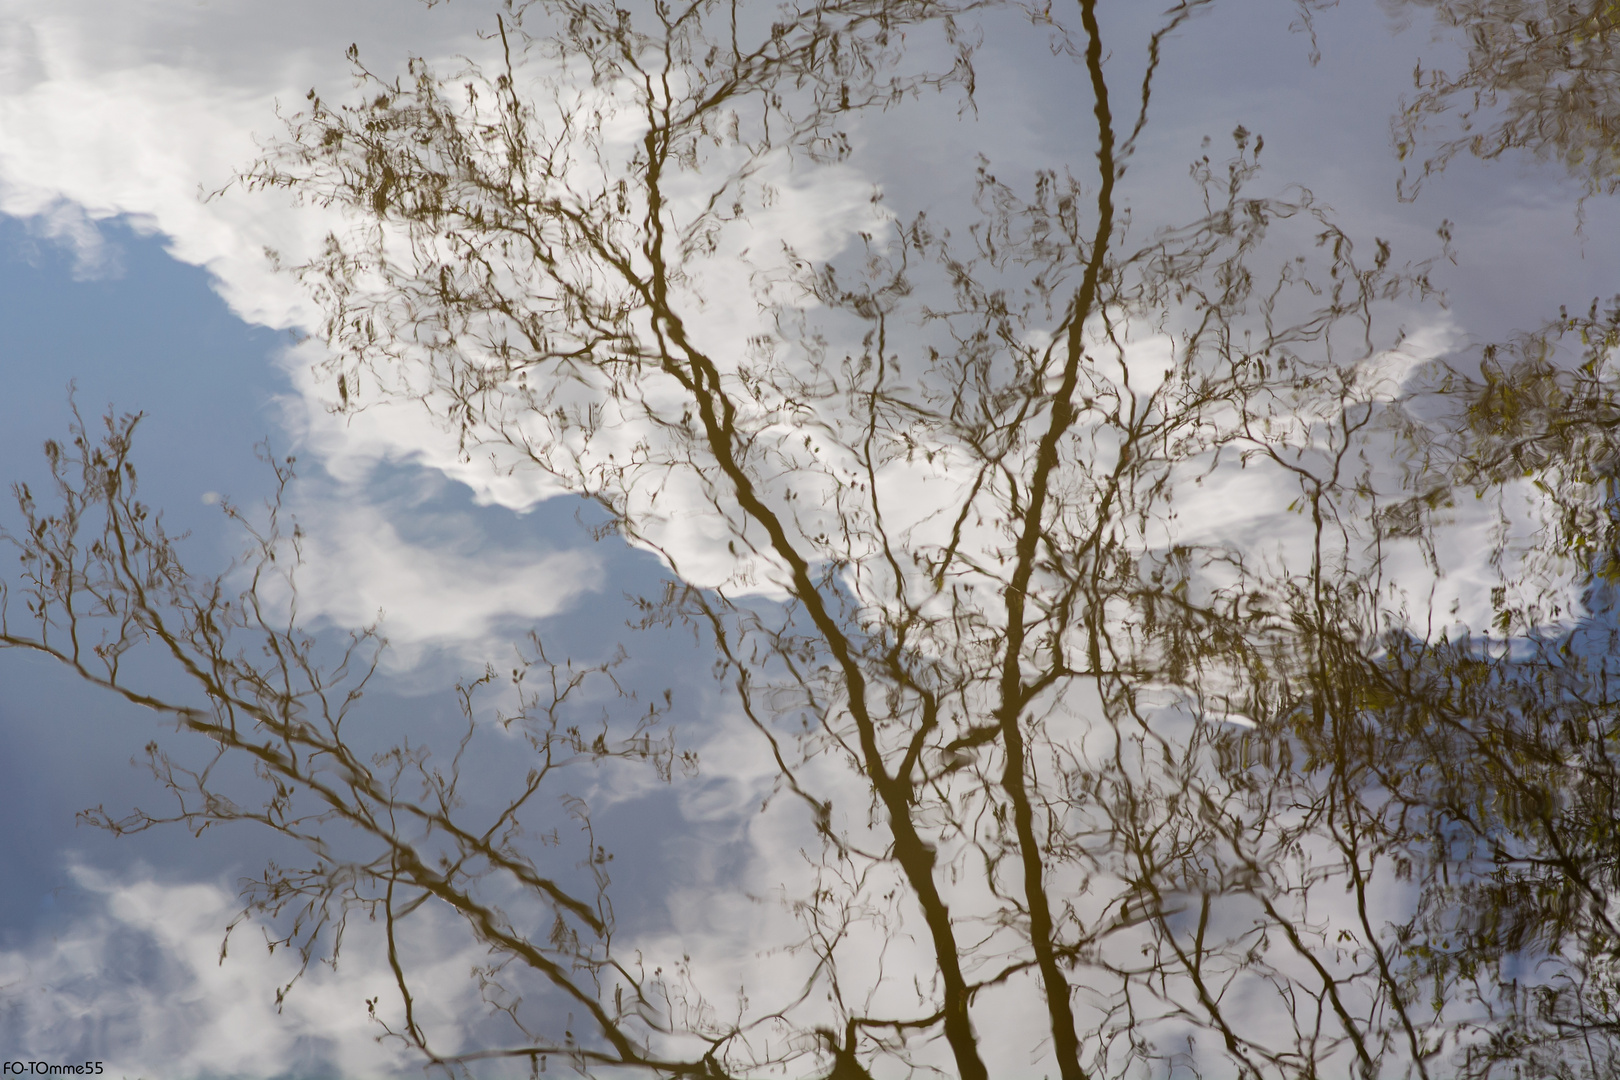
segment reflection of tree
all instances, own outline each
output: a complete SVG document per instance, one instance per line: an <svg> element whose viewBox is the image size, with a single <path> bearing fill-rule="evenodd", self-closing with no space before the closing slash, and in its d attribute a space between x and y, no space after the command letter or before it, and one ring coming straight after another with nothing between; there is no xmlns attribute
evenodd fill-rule
<svg viewBox="0 0 1620 1080"><path fill-rule="evenodd" d="M1426 175L1462 150L1487 160L1517 149L1560 161L1594 193L1613 193L1620 185L1620 75L1614 60L1620 37L1620 6L1608 0L1401 0L1402 5L1430 9L1439 25L1455 29L1467 38L1467 65L1458 73L1420 67L1415 73L1416 93L1397 122L1397 143L1404 156L1415 151L1424 130L1445 118L1441 130L1451 129L1423 170Z"/></svg>
<svg viewBox="0 0 1620 1080"><path fill-rule="evenodd" d="M496 1056L690 1075L753 1075L778 1065L848 1077L936 1066L970 1078L1006 1071L1000 1022L1063 1075L1485 1075L1503 1061L1540 1060L1549 1075L1605 1075L1612 1062L1613 733L1602 647L1548 633L1532 602L1607 573L1587 552L1610 505L1598 472L1568 471L1568 450L1609 430L1602 370L1401 390L1375 317L1384 304L1428 290L1422 267L1400 267L1380 240L1367 259L1307 194L1255 197L1261 140L1238 128L1230 161L1199 160L1205 214L1131 242L1123 139L1092 2L1073 29L1047 24L1089 91L1097 160L1088 180L1044 172L1023 188L981 166L969 227L872 217L857 258L821 263L759 242L787 164L809 176L846 160L854 119L931 86L972 84L971 56L947 7L856 2L802 9L753 28L719 7L641 12L563 4L502 20L498 66L388 83L364 72L360 104L312 103L248 180L348 211L354 226L299 271L325 306L338 408L416 398L475 450L602 503L624 537L661 552L692 583L644 601L647 621L686 620L711 638L736 704L819 838L812 886L792 900L803 935L765 944L797 967L724 1016L705 991L707 956L659 966L616 938L606 860L577 801L585 850L560 856L545 808L575 761L692 765L661 732L664 703L584 726L576 707L615 672L554 662L536 639L511 677L519 704L497 718L528 743L507 802L483 813L461 801L494 673L462 689L465 728L449 761L406 743L367 754L355 706L379 641L361 633L335 661L297 627L298 531L260 525L245 589L188 576L156 518L135 500L129 420L51 450L59 507L26 492L12 540L25 559L3 643L42 651L213 741L219 764L187 770L154 744L151 763L190 827L252 819L304 845L307 866L271 866L248 900L309 957L324 954L354 911L380 920L400 997L388 1028L451 1070ZM1396 566L1439 562L1453 490L1503 493L1529 470L1565 508L1490 641L1413 630ZM428 904L454 911L491 956L479 985L513 1025L510 1043L452 1055L414 1007L423 979L397 941ZM1177 510L1206 492L1248 491L1275 536L1203 539ZM149 646L170 657L201 691L194 703L144 690L124 657ZM720 541L693 545L680 529L694 518L719 525ZM757 320L710 290L742 286ZM1152 70L1127 123L1142 128ZM118 831L156 823L94 813Z"/></svg>
<svg viewBox="0 0 1620 1080"><path fill-rule="evenodd" d="M612 676L613 663L589 668L550 662L538 642L511 675L517 706L499 717L531 750L505 811L471 831L457 813L463 802L458 764L474 735L473 701L495 672L457 688L467 725L448 769L407 743L366 755L352 713L373 674L381 643L372 630L361 631L331 658L296 625L296 611L272 600L292 578L302 534L285 535L275 509L263 531L247 528L253 540L244 589L188 576L157 516L135 499L136 473L129 452L138 417L108 418L101 437L76 422L70 445L47 444L57 504L46 513L26 486L18 489L23 528L7 537L23 551L22 600L35 634L19 635L8 621L3 642L47 654L96 684L173 719L181 730L205 736L215 748L202 767L187 767L151 742L146 751L154 775L177 800L173 814L112 817L99 807L82 817L121 834L170 821L199 831L223 822L252 821L308 848L318 862L310 869L271 868L248 889L249 911L290 918L280 944L300 950L305 966L324 948L335 956L348 915L357 910L382 921L403 1000L403 1034L432 1052L413 1015L411 994L397 959L396 925L431 897L453 907L493 947L543 972L555 988L600 1025L612 1059L656 1063L622 1027L647 1006L641 973L618 971L621 998L609 1014L601 994L617 968L606 949L611 929L604 860L586 839L583 868L564 879L542 870L522 842L521 815L529 802L570 760L621 758L646 762L665 776L680 761L658 726L665 704L638 709L621 731L563 723L570 700ZM186 674L201 696L162 698L133 689L125 657L142 644L155 648ZM266 791L259 805L242 805L218 791L216 774L241 758ZM508 913L479 892L492 875L516 881L528 902ZM551 924L549 937L531 939L514 928L513 914ZM290 460L270 462L282 487L291 479ZM575 1050L587 1061L601 1055L590 1049Z"/></svg>

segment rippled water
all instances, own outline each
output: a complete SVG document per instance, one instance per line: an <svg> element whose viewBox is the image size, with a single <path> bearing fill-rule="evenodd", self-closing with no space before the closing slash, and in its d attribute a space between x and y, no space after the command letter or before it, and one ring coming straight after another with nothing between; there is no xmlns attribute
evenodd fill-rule
<svg viewBox="0 0 1620 1080"><path fill-rule="evenodd" d="M1616 568L1615 34L1613 6L1503 2L986 6L855 1L816 7L400 6L8 5L0 78L0 195L13 280L5 462L16 479L0 723L16 809L0 966L7 1056L168 1075L588 1072L752 1076L1611 1076L1615 1069L1616 724L1610 702ZM134 754L151 769L138 784L108 768Z"/></svg>

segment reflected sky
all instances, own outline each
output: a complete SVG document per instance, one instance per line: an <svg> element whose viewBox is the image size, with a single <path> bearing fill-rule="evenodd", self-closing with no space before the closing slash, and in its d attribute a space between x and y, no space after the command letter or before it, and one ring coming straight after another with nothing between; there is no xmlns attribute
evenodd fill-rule
<svg viewBox="0 0 1620 1080"><path fill-rule="evenodd" d="M162 510L197 567L219 573L243 552L241 533L219 513L222 497L254 512L274 488L254 445L297 455L300 479L286 500L307 531L304 618L330 641L382 619L392 646L367 694L368 745L456 730L456 682L511 663L529 628L590 664L629 642L622 684L648 701L672 689L670 721L703 764L668 781L616 763L585 770L570 792L591 804L595 835L614 852L614 909L621 932L653 956L720 957L698 976L727 992L771 963L748 954L792 919L776 899L804 882L816 838L725 689L710 679L713 651L681 626L624 631L641 613L632 600L683 579L764 609L782 590L739 584L739 568L694 488L634 544L599 532L605 512L520 469L498 448L467 455L426 410L400 405L340 416L330 380L310 370L323 359L318 307L264 255L272 247L287 264L311 257L340 215L232 181L315 85L332 102L351 95L349 44L389 77L413 54L453 67L456 56L495 57L491 10L475 4L146 2L0 3L0 379L0 458L7 479L41 483L41 443L67 431L70 382L82 411L139 410L142 497ZM77 810L157 805L158 792L136 759L161 727L41 661L0 654L0 867L0 1057L106 1061L112 1075L414 1075L421 1062L396 1043L376 1045L366 1002L392 991L385 952L361 935L336 971L316 970L277 1013L275 991L292 972L251 923L232 932L250 945L214 964L237 884L284 850L247 830L163 828L121 838L74 824ZM1412 96L1412 69L1462 63L1463 43L1413 10L1347 4L1317 12L1305 28L1294 4L1211 4L1166 40L1150 114L1123 181L1137 239L1202 212L1188 168L1239 125L1265 136L1260 189L1291 198L1304 186L1367 251L1384 237L1402 261L1430 260L1440 298L1395 300L1381 315L1392 398L1418 373L1616 292L1618 211L1557 160L1510 152L1488 163L1461 154L1404 201L1391 121ZM831 170L773 158L764 170L776 197L700 280L717 298L746 294L748 253L790 245L805 259L855 258L862 234L923 211L964 237L978 167L1022 184L1039 169L1090 169L1094 130L1081 66L1053 60L1050 33L1026 12L988 11L967 22L977 45L974 102L949 89L855 123L849 157ZM1489 623L1493 522L1462 506L1433 554L1391 554L1390 576L1419 596L1429 629ZM430 917L410 948L437 988L421 1004L458 1050L506 1038L464 976L480 955L447 918ZM1272 481L1212 470L1212 483L1180 504L1180 536L1269 550L1285 516ZM1157 11L1124 3L1101 8L1111 79L1130 103ZM1042 1036L1023 1008L998 998L980 1020L991 1060L1022 1063ZM470 806L497 806L517 767L513 741L497 739L468 760ZM711 302L699 332L716 350L742 352L768 319L750 303ZM945 467L894 483L920 493L959 482ZM905 970L923 936L894 934L891 965ZM859 799L839 809L856 835L872 826ZM570 821L561 802L540 815L555 828ZM1573 599L1553 628L1585 615ZM542 1013L570 1008L538 996Z"/></svg>

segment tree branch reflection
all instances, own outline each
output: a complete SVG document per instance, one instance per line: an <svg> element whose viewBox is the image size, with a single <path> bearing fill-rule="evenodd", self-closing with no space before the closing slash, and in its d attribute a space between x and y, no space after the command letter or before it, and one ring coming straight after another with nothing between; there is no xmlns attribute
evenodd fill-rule
<svg viewBox="0 0 1620 1080"><path fill-rule="evenodd" d="M174 813L90 818L114 831L254 822L303 845L308 866L270 866L246 902L305 957L335 957L350 913L381 919L401 1008L378 1022L451 1073L493 1058L566 1060L581 1071L743 1076L779 1068L841 1077L1006 1071L1002 1024L1065 1076L1487 1076L1529 1062L1546 1075L1607 1076L1614 1067L1615 726L1609 700L1614 315L1568 317L1469 368L1405 354L1390 313L1434 298L1429 265L1351 236L1305 188L1260 193L1262 139L1239 126L1228 155L1193 162L1204 211L1183 223L1135 222L1123 161L1143 122L1117 142L1102 27L1089 0L1073 26L1039 15L1091 98L1096 166L1008 182L984 159L963 221L872 212L843 255L814 259L783 238L763 254L784 168L823 177L846 161L860 119L931 89L971 94L974 76L964 7L852 1L757 15L715 4L626 10L576 2L508 8L494 66L385 81L354 60L362 94L345 106L315 96L243 181L347 212L349 227L297 270L324 308L335 409L424 405L468 454L497 450L553 487L597 501L620 536L665 558L676 583L639 603L644 624L687 623L711 642L731 700L818 838L793 940L746 944L800 964L723 1015L702 987L728 957L689 956L652 969L616 933L606 861L584 802L571 798L575 852L542 808L585 762L696 768L667 735L668 696L645 708L605 664L559 662L535 636L509 680L519 706L480 720L494 669L459 688L462 725L448 759L403 741L366 755L351 719L383 643L371 628L331 656L296 615L300 536L273 502L238 579L195 579L134 487L129 417L52 449L53 503L19 488L21 576L0 644L42 652L211 741L217 756L201 770L149 751ZM415 1005L423 981L397 945L410 919L437 902L491 955L477 981L512 1039L501 1046L445 1049ZM1423 603L1459 544L1458 501L1497 504L1492 625L1438 624ZM522 737L526 761L494 812L464 800L469 750L499 727ZM122 659L150 647L188 676L196 700L159 696ZM1515 532L1526 489L1546 514L1530 543ZM587 697L621 706L591 730L575 714ZM1140 100L1145 118L1162 34L1154 35Z"/></svg>

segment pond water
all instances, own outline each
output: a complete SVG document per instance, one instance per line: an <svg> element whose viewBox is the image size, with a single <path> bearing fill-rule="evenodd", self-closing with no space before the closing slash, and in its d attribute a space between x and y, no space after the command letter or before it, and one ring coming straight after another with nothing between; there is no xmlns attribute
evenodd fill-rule
<svg viewBox="0 0 1620 1080"><path fill-rule="evenodd" d="M1620 108L1614 4L1484 0L983 4L851 0L817 6L548 3L0 3L0 257L8 549L0 659L0 1058L133 1076L630 1075L1209 1077L1614 1076L1620 795L1613 688L1620 428Z"/></svg>

